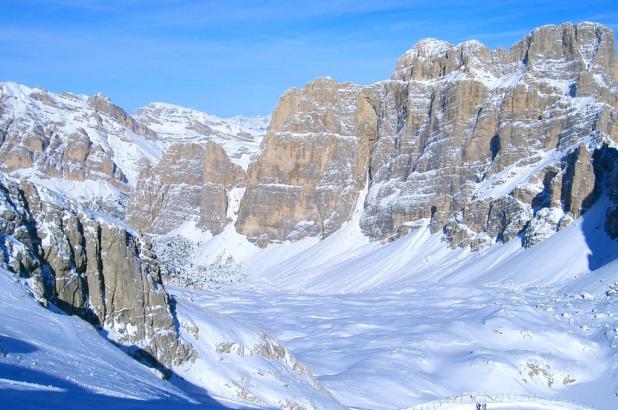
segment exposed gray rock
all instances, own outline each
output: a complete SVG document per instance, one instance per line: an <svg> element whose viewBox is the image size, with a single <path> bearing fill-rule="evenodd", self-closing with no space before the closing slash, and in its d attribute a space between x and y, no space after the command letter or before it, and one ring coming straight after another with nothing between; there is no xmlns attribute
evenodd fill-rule
<svg viewBox="0 0 618 410"><path fill-rule="evenodd" d="M565 173L562 185L562 200L563 206L575 219L583 214L587 208L595 202L598 196L595 192L595 175L592 158L592 154L583 143L572 153L567 157Z"/></svg>
<svg viewBox="0 0 618 410"><path fill-rule="evenodd" d="M372 140L376 137L377 117L371 93L350 83L339 84L329 78L321 78L302 89L290 89L281 99L277 108L273 113L271 123L263 143L263 149L258 161L250 166L248 173L248 185L240 209L236 229L262 245L270 241L297 240L306 236L326 236L338 229L350 216L366 177L366 166Z"/></svg>
<svg viewBox="0 0 618 410"><path fill-rule="evenodd" d="M133 226L145 232L155 234L164 234L189 221L195 221L197 227L207 230L214 234L219 234L227 223L228 193L232 187L244 185L246 176L241 167L232 163L221 146L210 141L202 144L188 143L179 143L171 146L156 166L143 173L138 184L129 200L127 219Z"/></svg>
<svg viewBox="0 0 618 410"><path fill-rule="evenodd" d="M612 239L618 239L618 149L607 145L603 145L594 152L593 156L595 183L595 196L605 195L608 201L608 207L606 213L604 226L605 230Z"/></svg>
<svg viewBox="0 0 618 410"><path fill-rule="evenodd" d="M512 193L496 188L513 183L513 170L531 166L544 160L550 149L570 151L575 144L589 137L596 141L617 136L598 131L597 123L602 116L610 122L605 101L616 101L614 35L602 26L583 23L578 25L549 26L536 30L509 50L489 51L479 43L468 42L455 46L435 40L422 41L400 59L393 75L400 89L395 93L385 86L382 105L397 107L395 112L382 114L386 121L397 119L396 126L390 124L381 130L371 160L372 177L362 223L365 232L376 238L397 234L399 225L421 218L430 218L435 231L454 215L474 213L474 220L460 221L472 232L478 232L479 222L492 218L502 219L495 226L504 226L504 213L499 217L494 207L475 203L478 199L497 198ZM575 218L586 208L584 202L594 186L590 157L587 148L576 149L572 162L563 175L567 180L561 200L570 202L566 206ZM596 97L595 90L582 87L573 93L583 72L608 85L604 88L609 99ZM533 191L524 194L526 181L522 181L512 197L529 204ZM502 230L487 226L487 234L506 241L516 233L508 232L502 238ZM457 238L467 229L453 230L452 222L448 232L457 232ZM523 227L521 219L509 229ZM549 192L551 201L555 200L556 189ZM512 207L513 212L520 213L519 207ZM592 100L577 99L594 96ZM456 241L465 245L469 241Z"/></svg>
<svg viewBox="0 0 618 410"><path fill-rule="evenodd" d="M24 181L20 185L3 176L0 182L0 234L3 256L1 265L30 280L39 300L56 305L66 312L75 314L108 331L113 340L128 347L137 355L151 364L175 365L192 358L192 348L179 340L170 299L162 286L158 264L146 242L126 228L107 219L86 213L77 206L44 190L40 190L30 183Z"/></svg>
<svg viewBox="0 0 618 410"><path fill-rule="evenodd" d="M604 141L618 141L618 67L616 63L614 34L606 27L594 23L567 24L538 28L508 50L490 50L474 40L455 45L432 39L421 41L401 57L390 80L362 87L321 78L302 90L292 89L284 95L274 113L260 159L250 167L248 187L240 209L237 230L263 245L269 242L330 234L349 218L358 194L368 176L368 191L360 224L366 234L375 239L394 238L407 233L419 219L429 219L432 232L443 231L451 245L481 247L496 240L507 241L527 232L529 246L541 237L532 232L550 213L542 208L562 208L570 216L559 221L545 220L557 228L582 215L597 198L592 153Z"/></svg>
<svg viewBox="0 0 618 410"><path fill-rule="evenodd" d="M118 106L112 103L108 97L102 94L96 94L96 95L88 97L87 102L89 107L91 107L97 113L103 113L108 115L113 118L129 130L140 136L148 138L156 138L157 134L145 125L137 121Z"/></svg>
<svg viewBox="0 0 618 410"><path fill-rule="evenodd" d="M568 225L573 220L571 216L567 214L560 208L553 208L545 207L540 209L528 223L523 236L523 242L524 246L529 247L535 246L556 232Z"/></svg>

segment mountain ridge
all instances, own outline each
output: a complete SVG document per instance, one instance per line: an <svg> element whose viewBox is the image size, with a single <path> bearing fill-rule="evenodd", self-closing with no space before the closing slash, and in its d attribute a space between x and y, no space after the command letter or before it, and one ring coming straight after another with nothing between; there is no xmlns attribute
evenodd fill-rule
<svg viewBox="0 0 618 410"><path fill-rule="evenodd" d="M27 282L41 304L83 317L140 360L163 370L173 370L228 397L258 406L340 406L337 401L275 337L198 310L191 292L169 286L180 298L171 297L165 283L211 290L256 288L343 295L370 290L390 290L419 282L515 289L546 286L571 292L594 292L594 300L613 297L612 269L618 256L618 71L614 34L607 26L586 23L543 26L509 48L490 51L475 39L454 45L435 39L422 39L397 60L391 78L364 86L323 77L285 92L270 117L224 119L172 104L150 103L130 115L104 95L57 94L12 83L0 83L0 266ZM560 237L569 243L569 258L560 258ZM535 263L545 271L517 272ZM201 373L209 369L218 376L213 382ZM564 368L564 386L572 382Z"/></svg>

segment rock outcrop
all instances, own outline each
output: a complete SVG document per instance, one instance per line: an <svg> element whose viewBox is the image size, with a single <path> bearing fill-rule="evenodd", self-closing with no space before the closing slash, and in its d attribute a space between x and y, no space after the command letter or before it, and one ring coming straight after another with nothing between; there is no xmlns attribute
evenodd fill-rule
<svg viewBox="0 0 618 410"><path fill-rule="evenodd" d="M130 352L152 365L173 366L193 357L192 348L180 340L170 298L162 286L158 264L147 243L126 228L105 218L89 214L75 205L27 182L17 183L4 177L0 181L0 249L3 254L0 265L29 280L37 298L44 304L54 304L67 313L76 314L108 332L112 340L127 347Z"/></svg>
<svg viewBox="0 0 618 410"><path fill-rule="evenodd" d="M595 181L586 179L592 168L590 157L581 158L588 150L576 148L583 140L595 146L605 138L617 139L615 132L603 132L615 128L608 116L614 116L616 104L616 68L614 39L610 30L598 25L583 23L578 25L547 26L536 30L509 50L489 51L478 42L468 42L455 46L434 40L422 41L399 60L391 82L399 82L397 93L386 89L382 99L397 101L405 94L405 100L388 104L397 107L397 115L389 114L384 117L402 118L398 126L381 132L371 159L372 178L362 223L365 232L380 239L398 233L406 222L431 217L433 230L446 229L447 238L466 237L463 242L455 239L453 243L467 244L487 237L508 240L522 230L533 213L531 202L519 193L531 188L525 171L537 167L541 172L552 150L562 153L574 152L578 158L563 176L563 206L575 219L581 215L583 200L591 191ZM581 80L592 76L596 81Z"/></svg>
<svg viewBox="0 0 618 410"><path fill-rule="evenodd" d="M42 185L91 209L108 213L124 219L129 197L139 182L140 174L152 175L151 168L157 165L165 152L176 144L197 144L216 143L222 147L230 161L246 170L249 161L256 156L269 117L236 117L224 119L190 109L162 103L153 103L139 109L133 117L103 95L86 96L67 93L57 94L41 89L10 83L0 83L0 172L27 179L38 185ZM201 155L198 150L186 148L186 155ZM213 194L212 200L220 200L220 194ZM210 199L205 197L201 203L207 203Z"/></svg>
<svg viewBox="0 0 618 410"><path fill-rule="evenodd" d="M97 94L87 98L87 103L88 107L94 110L98 114L100 120L100 113L108 116L127 129L137 135L149 139L153 139L157 138L157 134L145 125L139 122L128 114L120 107L112 103L112 101L106 96L102 94Z"/></svg>
<svg viewBox="0 0 618 410"><path fill-rule="evenodd" d="M590 202L598 197L605 197L608 202L608 207L606 211L604 225L605 230L611 239L618 239L618 146L612 146L604 145L596 150L593 155L593 159L595 183L593 194L589 197L588 202Z"/></svg>
<svg viewBox="0 0 618 410"><path fill-rule="evenodd" d="M154 142L155 133L135 120L104 96L98 95L90 97L66 93L56 94L40 89L9 83L0 83L0 171L25 177L51 188L60 187L63 194L92 208L123 217L126 205L126 198L141 171L159 158L161 152Z"/></svg>
<svg viewBox="0 0 618 410"><path fill-rule="evenodd" d="M153 234L165 234L187 222L195 222L197 227L218 235L227 223L228 193L233 187L243 185L247 176L241 167L232 163L221 146L211 141L201 144L193 143L179 143L171 146L156 166L143 173L129 201L127 219L137 229Z"/></svg>
<svg viewBox="0 0 618 410"><path fill-rule="evenodd" d="M104 96L100 95L89 97L65 93L58 95L39 89L34 89L11 83L1 83L0 88L1 113L0 118L0 149L1 171L8 172L24 169L31 169L51 177L75 181L93 180L110 183L113 187L128 191L141 170L159 155L155 146L147 143L147 139L154 138L156 134L135 120Z"/></svg>

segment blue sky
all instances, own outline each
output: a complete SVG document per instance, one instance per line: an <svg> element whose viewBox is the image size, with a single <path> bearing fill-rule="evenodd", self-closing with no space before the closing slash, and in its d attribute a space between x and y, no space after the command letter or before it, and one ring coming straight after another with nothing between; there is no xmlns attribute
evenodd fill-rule
<svg viewBox="0 0 618 410"><path fill-rule="evenodd" d="M340 81L348 80L362 84L389 78L397 57L423 37L436 37L455 43L474 37L491 47L511 45L535 27L545 24L587 20L600 22L616 30L618 26L618 4L617 0L587 1L499 1L381 0L278 1L94 0L3 0L0 9L0 81L14 81L55 91L70 91L88 94L102 92L130 112L150 101L166 101L221 115L270 113L281 94L291 86L301 87L315 77L328 75Z"/></svg>

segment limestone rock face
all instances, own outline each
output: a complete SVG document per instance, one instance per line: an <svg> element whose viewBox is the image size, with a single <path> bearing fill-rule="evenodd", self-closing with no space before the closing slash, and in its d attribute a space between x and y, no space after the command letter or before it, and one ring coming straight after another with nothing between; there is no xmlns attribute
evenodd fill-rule
<svg viewBox="0 0 618 410"><path fill-rule="evenodd" d="M272 116L271 123L262 145L262 152L258 160L249 167L247 189L241 205L236 226L238 231L261 244L271 241L296 240L306 236L325 236L335 231L348 219L365 182L367 160L372 142L376 138L377 118L372 93L349 83L339 84L327 77L308 84L304 90L292 89L283 96Z"/></svg>
<svg viewBox="0 0 618 410"><path fill-rule="evenodd" d="M506 242L516 237L532 216L532 210L509 195L498 199L486 199L473 201L466 205L463 210L452 217L444 227L444 237L453 246L470 246L472 250L477 250L492 243L495 239Z"/></svg>
<svg viewBox="0 0 618 410"><path fill-rule="evenodd" d="M310 84L303 90L291 89L281 98L264 141L262 156L249 168L247 189L236 226L238 231L260 242L329 235L347 220L367 177L368 190L360 223L364 233L375 239L395 238L408 232L420 218L429 220L433 232L443 231L445 239L453 246L483 247L497 240L506 241L518 236L531 247L544 234L533 229L558 229L579 216L599 197L594 189L599 177L594 170L594 152L603 142L618 142L618 66L616 62L614 34L606 27L593 23L567 24L538 28L508 50L489 50L476 40L456 45L433 39L421 41L399 59L391 79L364 87L322 79Z"/></svg>
<svg viewBox="0 0 618 410"><path fill-rule="evenodd" d="M126 180L125 176L119 168L114 165L111 152L105 152L99 145L94 145L85 129L80 128L62 137L50 130L39 126L32 128L30 123L22 118L18 118L14 121L5 124L2 147L0 147L0 155L2 159L2 169L6 172L30 168L35 168L50 176L75 181L83 181L87 179L98 179L107 181L118 187L124 187Z"/></svg>
<svg viewBox="0 0 618 410"><path fill-rule="evenodd" d="M383 92L383 99L396 101L382 105L397 107L397 114L385 116L399 119L396 127L381 131L371 159L372 178L362 223L365 232L374 237L381 238L396 234L406 222L422 218L431 218L434 229L439 230L445 222L479 200L498 199L508 194L507 202L520 201L517 213L532 214L531 204L516 198L530 181L516 180L516 171L547 161L547 152L553 149L565 152L574 150L578 142L590 138L600 141L615 135L597 131L599 119L607 115L605 101L615 105L610 112L615 114L616 90L616 68L614 39L610 30L598 25L583 23L578 25L547 26L536 30L509 50L489 51L478 42L468 42L455 46L435 40L422 41L400 59L393 76L401 90ZM564 203L575 218L580 215L582 201L594 186L593 178L586 181L585 175L591 175L592 165L589 157L582 159L564 175L569 182L565 199L573 197L574 204ZM476 209L476 218L487 221L494 206ZM463 224L472 231L467 235L471 241L476 233L488 233L473 222ZM597 80L584 86L577 85L588 74ZM501 237L495 232L490 232L490 237ZM609 92L602 84L610 84Z"/></svg>
<svg viewBox="0 0 618 410"><path fill-rule="evenodd" d="M567 157L566 169L562 189L562 197L564 206L566 211L575 218L580 217L590 205L592 205L597 198L595 194L595 175L591 152L587 149L585 145L580 145L576 150Z"/></svg>
<svg viewBox="0 0 618 410"><path fill-rule="evenodd" d="M4 172L26 169L52 177L75 181L94 180L109 183L114 187L128 191L138 174L158 155L156 147L148 145L144 139L154 138L155 133L129 116L126 112L102 95L89 97L64 93L58 95L39 89L34 89L11 83L1 83L0 88L0 102L2 106L0 118L0 158Z"/></svg>
<svg viewBox="0 0 618 410"><path fill-rule="evenodd" d="M90 97L66 93L57 94L12 83L0 83L0 171L28 178L36 183L51 187L72 187L61 193L92 208L122 217L126 204L126 196L136 182L138 174L160 157L160 150L154 141L156 134L145 126L140 124L106 97L99 95Z"/></svg>
<svg viewBox="0 0 618 410"><path fill-rule="evenodd" d="M143 137L152 139L157 137L157 134L145 125L139 122L129 115L120 107L112 103L110 99L104 95L100 94L88 97L87 102L88 106L98 113L106 114L131 131L136 134Z"/></svg>
<svg viewBox="0 0 618 410"><path fill-rule="evenodd" d="M133 117L102 94L87 96L67 93L57 94L41 89L10 83L0 83L0 171L9 174L28 179L37 185L42 185L91 209L111 214L119 218L125 217L129 197L137 186L142 172L152 175L149 170L161 160L163 153L175 144L205 144L212 141L220 145L233 163L246 169L249 162L256 154L270 117L237 117L222 119L190 109L161 103L153 103L139 109ZM216 201L218 210L225 209L222 189L210 189L200 201L205 206L211 201ZM219 219L201 223L214 226L225 223L225 212L215 212L212 217ZM198 149L185 155L201 155ZM174 165L167 159L167 166ZM215 171L218 162L211 167ZM181 186L169 189L181 190Z"/></svg>
<svg viewBox="0 0 618 410"><path fill-rule="evenodd" d="M146 242L121 226L95 217L84 212L77 206L27 182L17 183L3 176L0 182L0 237L4 254L0 264L23 277L30 279L38 299L45 303L53 303L68 313L75 314L108 331L114 341L132 348L135 354L154 364L175 365L193 357L192 348L179 340L170 300L161 283L158 263ZM156 361L149 360L151 355Z"/></svg>
<svg viewBox="0 0 618 410"><path fill-rule="evenodd" d="M597 196L605 196L609 204L605 217L605 221L604 226L605 230L612 239L618 239L618 148L604 145L594 152L593 157L595 183L594 194Z"/></svg>
<svg viewBox="0 0 618 410"><path fill-rule="evenodd" d="M171 146L156 166L143 174L129 200L127 219L133 226L145 232L155 234L164 234L188 221L196 220L196 226L209 231L214 234L221 232L227 223L228 193L233 187L244 185L246 176L242 168L232 163L221 146L211 141L202 144L194 143L178 143Z"/></svg>

